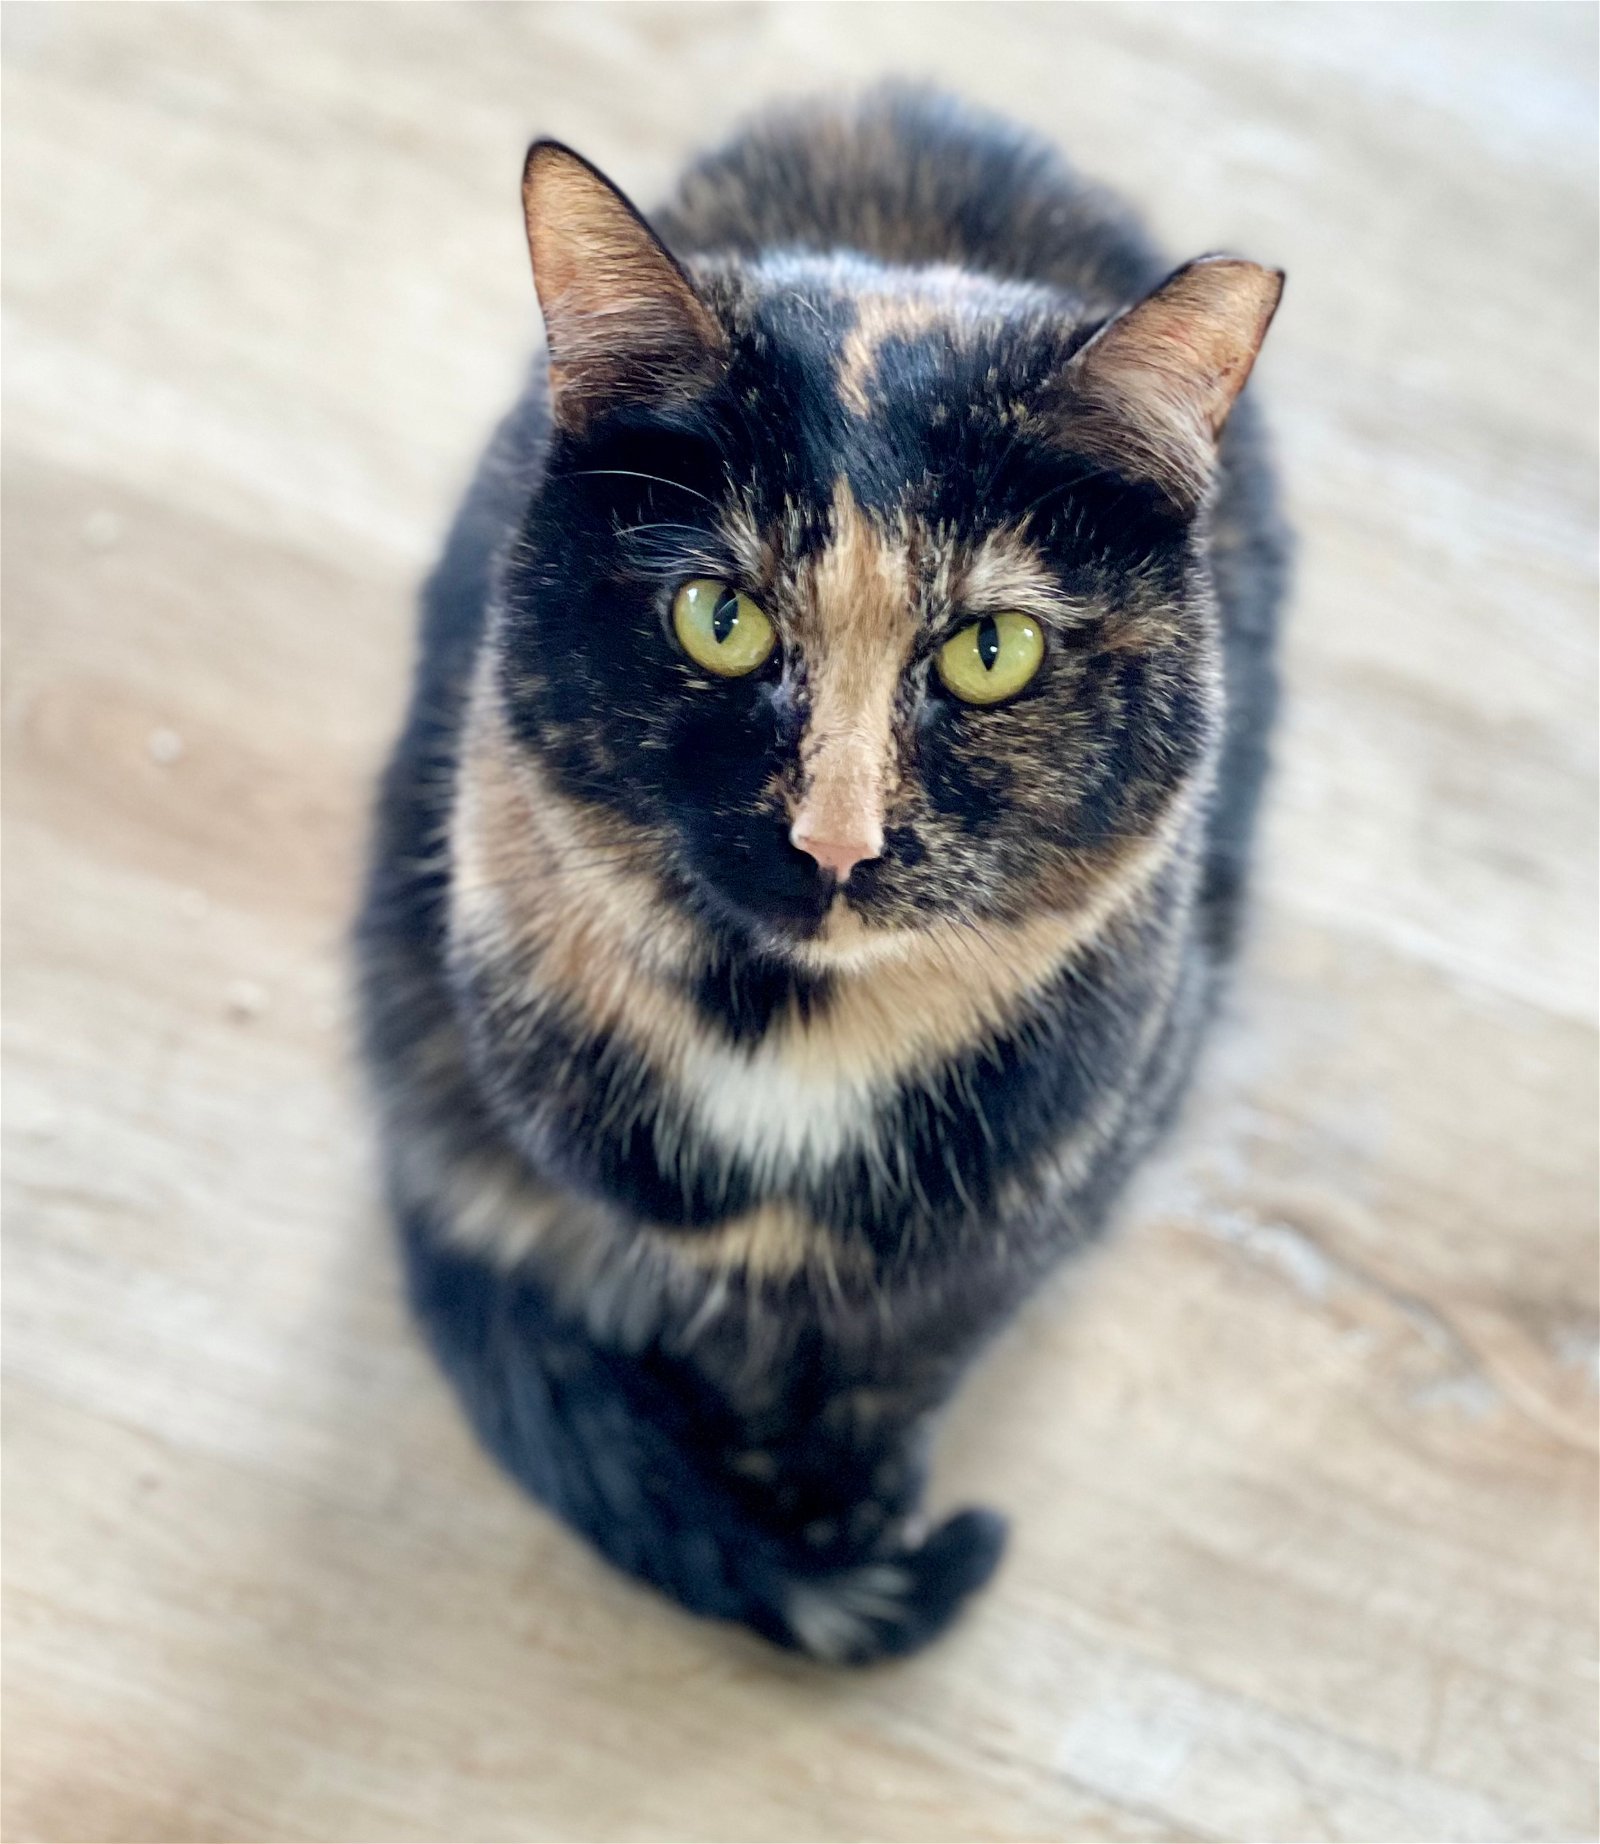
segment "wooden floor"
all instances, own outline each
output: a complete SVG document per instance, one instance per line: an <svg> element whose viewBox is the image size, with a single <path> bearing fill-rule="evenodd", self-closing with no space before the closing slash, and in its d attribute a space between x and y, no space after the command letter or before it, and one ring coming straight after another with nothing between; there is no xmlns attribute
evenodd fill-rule
<svg viewBox="0 0 1600 1844"><path fill-rule="evenodd" d="M1596 1827L1595 9L1588 7L817 8L746 6L5 9L5 1836L20 1839L1586 1839ZM536 128L569 137L648 199L689 149L768 96L895 70L937 74L1037 124L1144 203L1175 256L1228 245L1291 272L1261 371L1303 540L1256 937L1182 1130L1137 1189L1111 1242L1038 1304L958 1405L943 1450L937 1496L1006 1507L1016 1538L996 1587L946 1645L909 1664L841 1680L688 1620L614 1576L517 1496L476 1451L401 1310L350 1059L343 950L370 783L401 706L417 585L485 428L511 392L535 328L515 194L521 147Z"/></svg>

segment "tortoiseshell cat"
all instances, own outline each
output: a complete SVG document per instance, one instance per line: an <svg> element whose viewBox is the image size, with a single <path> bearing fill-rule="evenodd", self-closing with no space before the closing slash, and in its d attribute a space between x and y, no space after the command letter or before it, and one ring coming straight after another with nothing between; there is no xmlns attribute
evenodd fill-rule
<svg viewBox="0 0 1600 1844"><path fill-rule="evenodd" d="M521 1482L613 1560L690 1607L829 1660L861 1662L925 1643L996 1566L1004 1523L978 1509L917 1532L929 1423L975 1352L1047 1269L1091 1231L1179 1095L1233 923L1263 764L1283 552L1260 437L1236 403L1282 288L1278 272L1213 256L1168 275L1126 213L1023 132L915 91L762 124L691 169L654 231L594 169L554 142L531 149L523 190L549 354L492 444L428 590L416 697L384 790L362 938L366 1036L415 1306L485 1443Z"/></svg>

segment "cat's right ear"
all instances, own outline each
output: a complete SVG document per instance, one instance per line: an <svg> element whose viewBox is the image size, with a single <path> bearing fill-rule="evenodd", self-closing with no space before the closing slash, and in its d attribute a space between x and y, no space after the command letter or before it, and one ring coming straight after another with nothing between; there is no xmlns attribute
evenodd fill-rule
<svg viewBox="0 0 1600 1844"><path fill-rule="evenodd" d="M535 283L545 324L555 420L564 429L579 431L600 411L622 403L691 394L715 379L727 343L720 325L696 293L687 275L625 197L591 165L560 143L542 139L529 149L524 170L523 199Z"/></svg>

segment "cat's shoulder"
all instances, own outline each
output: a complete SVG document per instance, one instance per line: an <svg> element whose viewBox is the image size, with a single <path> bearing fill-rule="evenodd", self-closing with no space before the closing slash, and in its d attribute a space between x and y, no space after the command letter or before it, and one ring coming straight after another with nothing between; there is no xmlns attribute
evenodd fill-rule
<svg viewBox="0 0 1600 1844"><path fill-rule="evenodd" d="M1133 212L1109 191L1079 174L1045 136L936 89L896 83L879 86L854 99L778 106L688 168L671 200L653 218L666 240L683 254L718 251L749 257L772 249L857 250L894 265L953 263L982 273L1042 282L1091 299L1130 300L1160 279L1165 267Z"/></svg>

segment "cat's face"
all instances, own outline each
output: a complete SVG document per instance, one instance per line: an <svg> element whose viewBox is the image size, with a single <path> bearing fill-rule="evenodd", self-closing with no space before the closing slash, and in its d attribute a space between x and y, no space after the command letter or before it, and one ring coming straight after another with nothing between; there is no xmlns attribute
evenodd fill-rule
<svg viewBox="0 0 1600 1844"><path fill-rule="evenodd" d="M1198 523L1227 340L1214 276L1206 284L1121 345L1044 291L947 272L884 271L856 259L785 258L698 267L690 283L596 176L564 154L529 209L550 343L557 423L547 467L507 576L499 678L513 732L561 796L607 810L672 902L751 945L816 963L862 955L937 921L983 926L1088 904L1148 847L1207 769L1219 698L1209 587ZM1154 343L1167 362L1159 401L1137 402L1139 346ZM1186 339L1203 361L1190 405L1171 375ZM1244 305L1256 342L1270 310L1258 285Z"/></svg>

